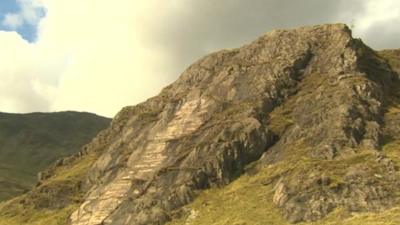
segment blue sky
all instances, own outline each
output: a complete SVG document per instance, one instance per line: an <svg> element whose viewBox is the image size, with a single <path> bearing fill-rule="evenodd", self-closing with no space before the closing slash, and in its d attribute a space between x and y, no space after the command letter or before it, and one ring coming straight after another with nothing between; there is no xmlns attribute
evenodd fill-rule
<svg viewBox="0 0 400 225"><path fill-rule="evenodd" d="M28 43L13 32L0 32L0 112L20 112L74 110L95 112L101 115L112 116L124 106L137 104L158 93L161 88L174 81L191 63L213 51L241 46L276 28L289 28L322 23L350 23L354 25L353 34L375 49L400 48L400 0L340 0L332 1L310 0L217 0L114 0L0 0L0 30L15 30L32 43ZM40 22L40 32L37 38L37 27Z"/></svg>
<svg viewBox="0 0 400 225"><path fill-rule="evenodd" d="M45 16L45 9L34 4L32 0L0 0L0 30L7 31L15 31L19 33L24 39L30 42L34 42L37 37L37 27L39 22L41 18ZM11 16L18 21L18 24L10 25L7 21L7 16Z"/></svg>

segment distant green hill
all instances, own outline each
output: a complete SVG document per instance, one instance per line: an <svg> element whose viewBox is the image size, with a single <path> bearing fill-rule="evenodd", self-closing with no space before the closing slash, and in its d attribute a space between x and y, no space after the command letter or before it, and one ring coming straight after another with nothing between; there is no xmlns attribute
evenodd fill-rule
<svg viewBox="0 0 400 225"><path fill-rule="evenodd" d="M348 225L400 225L400 50L376 52L357 39L353 38L348 27L342 24L329 24L286 30L275 30L242 47L213 53L196 62L183 72L178 80L162 90L159 95L137 105L125 107L115 116L110 126L101 132L78 153L66 158L43 171L40 183L23 195L0 203L0 225L150 225Z"/></svg>
<svg viewBox="0 0 400 225"><path fill-rule="evenodd" d="M98 132L108 126L111 119L88 113L74 112L44 113L14 114L6 113L0 113L0 201L4 200L22 193L31 188L36 182L38 172L44 169L61 157L69 155L78 151L82 145L89 142Z"/></svg>

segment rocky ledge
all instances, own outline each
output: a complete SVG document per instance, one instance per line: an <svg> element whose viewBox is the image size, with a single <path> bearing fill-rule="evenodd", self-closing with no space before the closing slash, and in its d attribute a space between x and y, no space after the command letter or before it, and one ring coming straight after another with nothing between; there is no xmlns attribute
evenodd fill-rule
<svg viewBox="0 0 400 225"><path fill-rule="evenodd" d="M177 81L163 89L159 95L135 106L125 107L114 119L111 126L85 148L85 155L95 151L98 156L78 188L85 194L79 206L69 219L71 225L133 225L164 224L176 215L182 207L193 201L201 190L226 185L245 172L250 163L254 174L260 169L287 161L287 169L265 182L275 186L275 194L271 200L289 222L312 221L321 219L338 207L343 208L349 212L376 211L387 208L398 202L399 178L396 165L382 153L381 147L385 140L386 130L393 130L391 126L385 125L384 113L399 76L388 62L358 39L354 39L348 27L342 24L306 27L290 30L275 30L240 48L216 52L197 61L184 72ZM305 168L291 167L290 163L303 160L307 161ZM334 173L328 169L339 167L340 172ZM341 160L347 163L331 165Z"/></svg>

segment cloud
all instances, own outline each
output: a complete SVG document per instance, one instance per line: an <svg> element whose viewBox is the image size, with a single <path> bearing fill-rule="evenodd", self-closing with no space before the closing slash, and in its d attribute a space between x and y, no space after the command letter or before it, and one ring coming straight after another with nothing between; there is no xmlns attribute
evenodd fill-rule
<svg viewBox="0 0 400 225"><path fill-rule="evenodd" d="M173 56L175 60L174 67L177 68L174 73L179 73L183 65L188 65L199 57L210 52L223 48L228 48L237 47L253 40L257 37L273 29L280 28L290 28L300 26L332 22L338 22L338 13L346 9L346 7L342 7L339 1L304 0L300 1L286 0L256 0L248 1L236 0L214 1L178 1L174 2L180 6L165 10L162 7L157 14L162 19L156 20L146 21L152 35L148 35L148 41L156 45L161 49Z"/></svg>
<svg viewBox="0 0 400 225"><path fill-rule="evenodd" d="M399 48L400 46L399 40L400 34L400 30L399 26L400 22L400 2L396 0L382 0L378 1L370 0L365 3L366 10L364 14L358 15L355 20L355 27L357 31L357 34L367 39L368 44L378 49L391 48L395 47Z"/></svg>
<svg viewBox="0 0 400 225"><path fill-rule="evenodd" d="M15 29L23 25L24 21L22 17L20 15L16 14L7 14L2 22L3 25L13 29Z"/></svg>
<svg viewBox="0 0 400 225"><path fill-rule="evenodd" d="M159 92L160 88L168 83L164 66L170 61L165 53L146 45L142 44L147 37L147 33L141 31L146 27L141 21L152 12L145 8L151 3L133 3L129 0L120 1L115 5L110 5L109 1L89 0L85 1L73 0L60 2L48 1L48 16L42 21L37 47L51 56L56 52L67 62L66 66L57 73L58 83L55 99L49 107L53 110L59 110L72 109L97 112L104 115L112 116L123 106L137 103Z"/></svg>
<svg viewBox="0 0 400 225"><path fill-rule="evenodd" d="M1 111L25 112L28 111L45 111L49 110L49 104L48 99L36 90L33 84L40 76L44 86L47 82L47 79L40 75L46 72L36 65L41 64L37 59L36 52L33 45L29 44L14 32L0 32L0 41L1 45L0 58L0 76L1 80L0 85L0 103Z"/></svg>
<svg viewBox="0 0 400 225"><path fill-rule="evenodd" d="M400 31L395 22L395 17L373 20L378 15L382 15L386 9L375 11L371 5L373 1L331 1L309 0L296 1L288 0L258 0L248 1L232 0L210 1L180 0L169 1L155 0L117 0L112 2L104 0L44 0L35 3L34 8L41 4L47 9L46 17L40 21L37 41L29 44L14 33L6 32L0 33L0 110L15 112L72 110L89 111L112 117L123 106L136 104L158 93L162 87L175 80L190 63L210 52L223 48L238 47L275 28L286 28L304 25L332 22L354 22L357 34L361 35L366 42L379 46L389 40L391 47L396 47L395 38L382 36L374 31L377 27L390 35ZM19 12L25 23L38 19L32 14ZM385 23L392 28L383 29ZM21 4L29 0L20 0Z"/></svg>
<svg viewBox="0 0 400 225"><path fill-rule="evenodd" d="M36 25L39 21L42 16L43 12L42 3L37 0L16 0L18 5L20 9L18 12L14 13L10 13L6 14L2 22L3 25L14 30L18 29L20 27L25 24Z"/></svg>

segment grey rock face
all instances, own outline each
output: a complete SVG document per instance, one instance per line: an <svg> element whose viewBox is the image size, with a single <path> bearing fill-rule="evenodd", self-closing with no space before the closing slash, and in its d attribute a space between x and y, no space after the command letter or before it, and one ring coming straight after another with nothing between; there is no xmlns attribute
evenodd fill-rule
<svg viewBox="0 0 400 225"><path fill-rule="evenodd" d="M314 221L322 218L337 207L341 207L351 212L368 211L378 211L390 206L398 200L395 194L399 186L398 177L395 173L394 164L388 159L383 157L379 151L383 143L383 136L387 134L392 137L396 137L395 132L397 125L393 126L396 117L392 115L391 120L384 118L385 105L393 82L397 82L397 77L386 62L373 51L359 41L353 39L346 44L344 48L336 48L344 51L336 56L329 54L322 55L325 58L336 59L336 61L316 65L342 65L336 69L332 69L328 72L312 72L307 69L304 78L298 86L298 91L290 97L271 114L281 114L285 111L285 116L290 118L290 124L283 130L279 130L280 137L276 144L266 151L260 161L265 164L271 164L282 161L294 156L300 158L302 154L321 160L325 160L326 168L331 167L335 170L343 170L340 178L335 180L320 172L327 170L318 168L319 164L315 164L315 167L308 165L309 170L282 176L275 192L274 201L282 210L284 216L291 222ZM376 159L362 156L367 152L373 151ZM336 162L332 160L342 159L343 164L335 166L328 165ZM348 159L360 157L353 162ZM315 54L314 59L319 57Z"/></svg>
<svg viewBox="0 0 400 225"><path fill-rule="evenodd" d="M114 118L112 125L106 132L106 140L103 145L90 144L88 151L103 151L102 155L89 171L84 187L87 191L84 203L69 217L72 225L125 224L164 224L169 218L172 211L192 201L197 190L227 184L242 173L246 165L261 158L261 163L273 163L284 159L294 151L292 144L298 142L305 142L311 156L320 159L331 159L345 155L351 149L362 146L371 149L379 148L381 139L380 120L387 83L392 79L389 67L375 66L369 62L378 62L379 58L373 58L374 53L359 41L352 38L350 30L342 24L299 28L294 30L276 30L241 48L214 53L200 60L188 68L175 83L163 89L159 95L139 105L125 108ZM339 204L350 205L349 195L354 195L359 201L354 203L355 208L375 208L387 204L383 199L391 197L382 185L365 186L361 183L347 184L334 190L323 188L329 184L329 178L315 178L293 185L284 176L277 186L274 202L279 206L291 222L320 219ZM271 126L269 115L275 109L286 106L291 109L289 113L293 121L282 129L275 129ZM315 191L306 193L300 192L312 187ZM364 204L363 200L371 197L375 199ZM367 179L370 174L359 174Z"/></svg>

